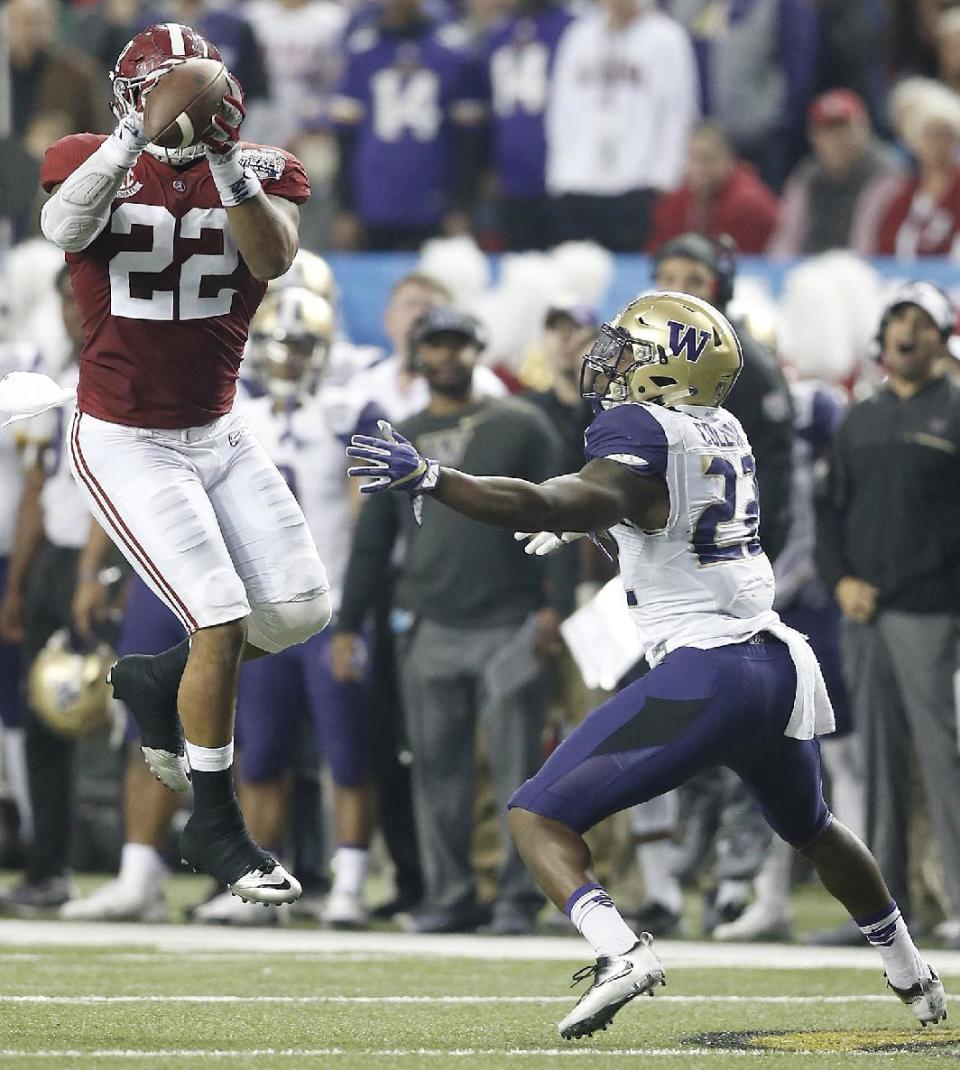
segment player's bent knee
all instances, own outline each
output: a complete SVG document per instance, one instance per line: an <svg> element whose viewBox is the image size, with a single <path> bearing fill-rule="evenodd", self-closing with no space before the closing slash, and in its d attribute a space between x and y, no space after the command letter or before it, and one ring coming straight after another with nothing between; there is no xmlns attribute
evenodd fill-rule
<svg viewBox="0 0 960 1070"><path fill-rule="evenodd" d="M212 571L204 580L202 592L202 602L206 618L216 620L223 617L231 618L223 625L218 622L214 627L224 627L229 624L235 632L245 626L243 622L250 611L245 589L242 581L236 572L228 568L219 568Z"/></svg>
<svg viewBox="0 0 960 1070"><path fill-rule="evenodd" d="M321 591L296 601L258 604L253 606L248 622L247 640L251 646L269 653L276 653L289 647L303 642L324 629L330 623L332 612L329 591Z"/></svg>

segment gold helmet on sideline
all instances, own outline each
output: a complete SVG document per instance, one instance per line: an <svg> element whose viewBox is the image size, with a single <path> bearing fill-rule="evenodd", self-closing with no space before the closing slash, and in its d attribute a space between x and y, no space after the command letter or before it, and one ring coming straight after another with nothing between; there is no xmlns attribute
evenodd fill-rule
<svg viewBox="0 0 960 1070"><path fill-rule="evenodd" d="M253 376L270 395L280 400L292 401L312 393L327 363L335 329L333 309L329 301L302 287L290 287L267 293L251 323L248 358Z"/></svg>
<svg viewBox="0 0 960 1070"><path fill-rule="evenodd" d="M104 642L89 650L83 651L73 648L68 630L62 629L52 636L33 661L28 674L28 698L31 708L49 727L62 736L79 737L111 723L108 709L112 690L107 682L107 671L116 659L116 653Z"/></svg>
<svg viewBox="0 0 960 1070"><path fill-rule="evenodd" d="M268 292L279 291L291 287L307 289L314 294L327 300L334 308L337 303L337 289L332 270L325 258L301 248L297 252L289 269L282 275L268 283Z"/></svg>
<svg viewBox="0 0 960 1070"><path fill-rule="evenodd" d="M642 296L629 304L612 322L603 324L593 349L585 356L581 374L581 395L606 407L625 402L658 402L669 408L682 403L703 406L719 406L729 393L744 363L738 336L724 315L704 300L680 293L661 291Z"/></svg>

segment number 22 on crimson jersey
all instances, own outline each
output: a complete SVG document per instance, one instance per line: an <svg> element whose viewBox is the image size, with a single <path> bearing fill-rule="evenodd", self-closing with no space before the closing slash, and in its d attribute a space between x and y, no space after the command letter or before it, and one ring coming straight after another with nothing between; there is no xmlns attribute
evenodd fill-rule
<svg viewBox="0 0 960 1070"><path fill-rule="evenodd" d="M152 243L149 249L120 251L109 260L111 315L129 318L152 320L193 320L229 314L237 286L231 282L239 263L239 252L228 227L226 210L222 208L190 208L179 220L163 205L121 203L111 214L110 227L112 234L129 235L137 225L152 229ZM175 253L175 239L201 239L205 232L212 235L222 252L190 252L178 262ZM134 296L134 276L142 277L140 288L146 296Z"/></svg>
<svg viewBox="0 0 960 1070"><path fill-rule="evenodd" d="M144 151L116 194L107 226L85 250L65 255L84 328L78 395L80 412L111 422L146 428L178 428L204 426L231 411L250 321L266 289L266 282L255 278L240 255L205 158L178 169ZM301 204L309 197L309 183L298 159L281 150L265 146L243 145L241 160L259 176L265 194ZM50 191L100 147L102 135L80 134L64 138L48 150L41 169L41 184Z"/></svg>

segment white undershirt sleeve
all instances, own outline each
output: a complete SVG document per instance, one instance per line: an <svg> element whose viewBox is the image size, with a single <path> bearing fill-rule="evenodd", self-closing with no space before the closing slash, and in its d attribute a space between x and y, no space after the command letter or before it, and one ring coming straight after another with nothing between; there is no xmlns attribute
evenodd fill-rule
<svg viewBox="0 0 960 1070"><path fill-rule="evenodd" d="M142 124L139 135L129 128L133 125L125 118L94 153L71 173L44 205L41 212L41 230L48 239L64 251L77 252L87 248L103 230L108 221L113 200L129 169L135 162L142 148Z"/></svg>

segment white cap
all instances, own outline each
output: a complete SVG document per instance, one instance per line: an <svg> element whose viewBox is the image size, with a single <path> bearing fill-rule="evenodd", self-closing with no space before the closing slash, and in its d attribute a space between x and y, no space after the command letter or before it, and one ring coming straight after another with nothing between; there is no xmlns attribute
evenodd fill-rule
<svg viewBox="0 0 960 1070"><path fill-rule="evenodd" d="M946 338L953 334L956 324L956 310L953 303L947 294L937 286L927 281L915 280L899 286L890 296L885 305L881 322L884 324L895 309L903 305L910 304L917 306L927 313Z"/></svg>

